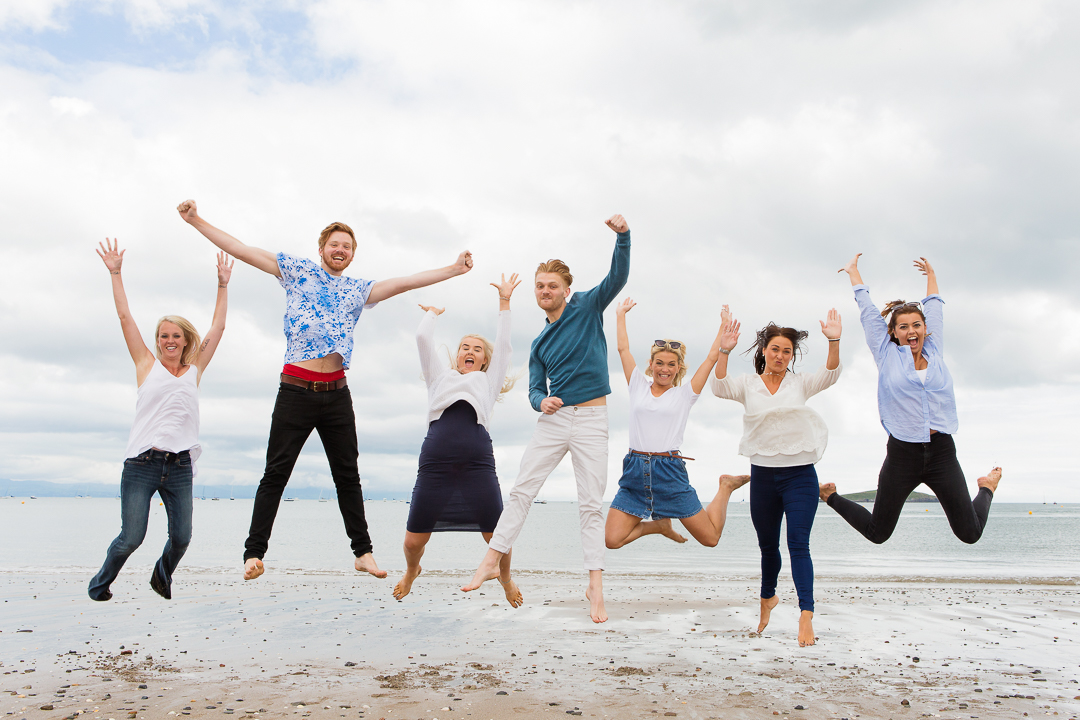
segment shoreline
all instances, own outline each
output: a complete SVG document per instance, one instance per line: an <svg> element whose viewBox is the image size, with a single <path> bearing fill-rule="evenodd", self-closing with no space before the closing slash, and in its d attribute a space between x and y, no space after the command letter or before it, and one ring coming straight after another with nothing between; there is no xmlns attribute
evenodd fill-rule
<svg viewBox="0 0 1080 720"><path fill-rule="evenodd" d="M171 603L152 593L141 571L121 574L109 603L94 603L85 596L86 577L0 573L0 691L0 710L10 717L69 717L83 709L103 718L244 715L250 717L453 718L552 718L580 712L585 717L763 718L789 714L808 718L903 717L1004 718L1047 713L1075 719L1080 714L1079 589L1067 585L817 580L816 646L799 649L796 639L798 611L790 582L780 581L780 603L766 632L756 635L756 583L752 580L718 580L644 572L605 583L610 622L596 626L588 620L583 573L522 572L518 578L527 604L512 610L493 582L468 595L456 590L463 580L459 572L424 572L410 596L398 603L389 595L396 574L382 581L358 575L269 573L251 584L216 575L177 574Z"/></svg>

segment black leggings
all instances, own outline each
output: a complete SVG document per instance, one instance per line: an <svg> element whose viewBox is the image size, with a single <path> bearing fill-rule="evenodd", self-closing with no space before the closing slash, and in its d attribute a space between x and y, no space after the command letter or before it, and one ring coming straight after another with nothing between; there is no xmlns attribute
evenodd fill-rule
<svg viewBox="0 0 1080 720"><path fill-rule="evenodd" d="M887 445L887 456L879 474L878 487L872 513L862 506L835 493L829 496L827 503L851 525L873 543L880 544L888 540L895 528L905 501L920 483L925 483L937 497L955 535L963 542L973 544L979 540L985 526L993 496L989 489L981 487L973 502L970 497L962 470L956 458L955 446L951 435L939 432L931 434L929 443L914 443L902 441L890 436Z"/></svg>

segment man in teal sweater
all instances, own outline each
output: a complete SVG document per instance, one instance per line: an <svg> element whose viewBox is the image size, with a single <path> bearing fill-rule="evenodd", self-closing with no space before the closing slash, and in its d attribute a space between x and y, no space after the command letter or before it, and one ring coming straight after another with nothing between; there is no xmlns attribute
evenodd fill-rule
<svg viewBox="0 0 1080 720"><path fill-rule="evenodd" d="M606 398L610 391L606 340L603 329L603 312L625 285L629 274L630 236L628 224L621 215L615 215L605 222L618 235L609 273L601 283L590 290L570 297L571 273L561 260L551 260L538 266L533 289L539 306L547 315L547 324L532 344L530 355L530 403L541 415L532 438L522 457L519 473L483 561L464 591L476 589L485 581L499 576L499 562L510 550L522 528L530 506L546 480L568 451L571 455L577 484L584 567L589 573L588 596L592 621L599 623L607 620L601 587L605 545L602 499L606 484L608 449L608 426Z"/></svg>

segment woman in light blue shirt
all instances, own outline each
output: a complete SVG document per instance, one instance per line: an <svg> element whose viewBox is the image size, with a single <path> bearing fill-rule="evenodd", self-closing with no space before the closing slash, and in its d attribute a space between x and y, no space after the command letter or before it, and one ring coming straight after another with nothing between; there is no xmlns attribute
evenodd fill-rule
<svg viewBox="0 0 1080 720"><path fill-rule="evenodd" d="M943 305L934 270L924 257L913 264L927 277L927 293L922 303L889 302L880 314L872 302L856 265L861 253L839 272L849 273L867 342L879 370L878 400L881 422L889 434L886 459L880 471L873 512L838 494L833 483L821 485L821 498L870 541L881 545L891 536L907 497L923 482L937 497L955 535L965 543L974 544L981 537L1001 474L999 466L977 481L979 493L971 500L952 438L958 427L953 381L944 361Z"/></svg>

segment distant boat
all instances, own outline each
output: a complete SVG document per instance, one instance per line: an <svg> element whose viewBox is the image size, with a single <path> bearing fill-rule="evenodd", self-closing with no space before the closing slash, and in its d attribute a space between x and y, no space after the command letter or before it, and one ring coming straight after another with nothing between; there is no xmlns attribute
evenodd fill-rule
<svg viewBox="0 0 1080 720"><path fill-rule="evenodd" d="M30 496L29 499L34 500L38 499L35 497L37 496Z"/></svg>
<svg viewBox="0 0 1080 720"><path fill-rule="evenodd" d="M534 500L534 504L547 504L546 500Z"/></svg>
<svg viewBox="0 0 1080 720"><path fill-rule="evenodd" d="M286 502L291 502L295 501L296 498L291 497L283 499Z"/></svg>
<svg viewBox="0 0 1080 720"><path fill-rule="evenodd" d="M229 500L235 500L235 498L231 496L230 496Z"/></svg>
<svg viewBox="0 0 1080 720"><path fill-rule="evenodd" d="M218 497L214 497L210 499L213 501L218 501L219 499Z"/></svg>

